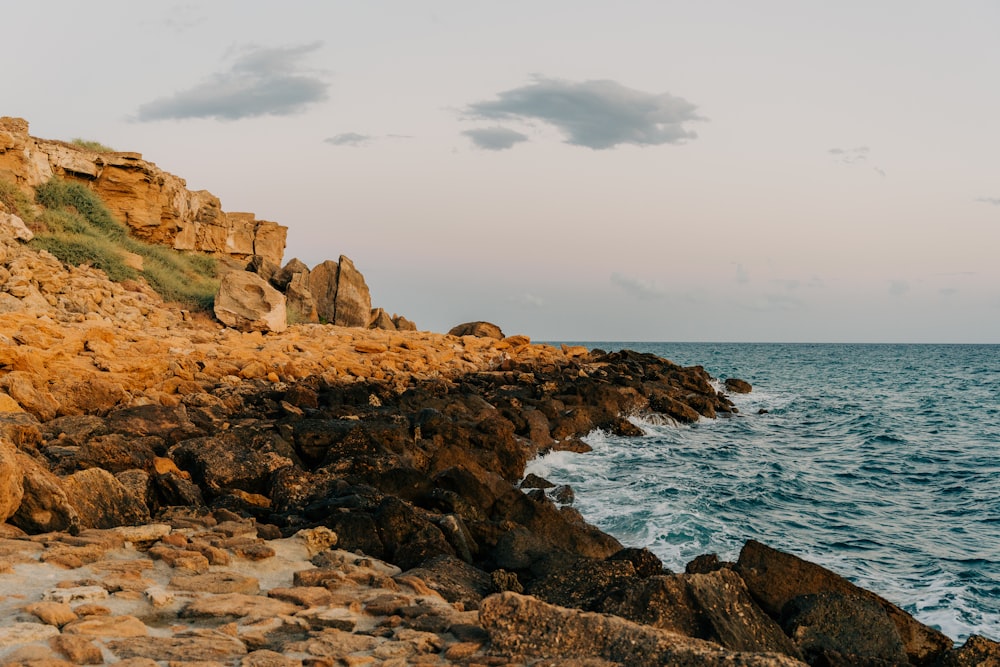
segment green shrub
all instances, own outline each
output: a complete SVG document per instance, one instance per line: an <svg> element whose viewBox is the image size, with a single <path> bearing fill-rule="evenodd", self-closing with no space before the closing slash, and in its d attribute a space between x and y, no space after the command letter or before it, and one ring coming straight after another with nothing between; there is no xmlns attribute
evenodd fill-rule
<svg viewBox="0 0 1000 667"><path fill-rule="evenodd" d="M89 140L77 137L72 139L70 143L81 148L92 151L101 153L114 152L116 151L112 148L107 146L97 141Z"/></svg>
<svg viewBox="0 0 1000 667"><path fill-rule="evenodd" d="M17 215L27 223L31 221L34 217L33 212L33 205L29 197L12 181L5 179L0 179L0 210Z"/></svg>
<svg viewBox="0 0 1000 667"><path fill-rule="evenodd" d="M39 218L44 227L32 243L37 247L46 249L66 264L74 265L87 264L104 270L110 279L119 282L142 277L164 300L179 302L197 310L211 310L219 285L217 274L217 260L207 255L179 252L164 246L147 243L129 236L126 226L117 221L97 195L82 184L52 179L36 189L36 199L45 209ZM137 254L143 258L143 271L138 271L125 264L125 252Z"/></svg>
<svg viewBox="0 0 1000 667"><path fill-rule="evenodd" d="M31 242L33 246L47 250L64 263L74 266L87 265L103 270L112 281L119 282L135 278L139 275L136 270L125 264L124 257L119 248L109 240L85 234L60 232L37 235Z"/></svg>

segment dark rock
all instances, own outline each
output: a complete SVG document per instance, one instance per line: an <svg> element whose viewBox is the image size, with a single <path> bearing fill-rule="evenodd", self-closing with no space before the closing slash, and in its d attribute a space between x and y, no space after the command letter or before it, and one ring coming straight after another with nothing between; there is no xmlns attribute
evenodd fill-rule
<svg viewBox="0 0 1000 667"><path fill-rule="evenodd" d="M706 574L713 572L729 565L721 562L717 554L712 553L700 555L695 558L686 565L685 569L685 573L690 574Z"/></svg>
<svg viewBox="0 0 1000 667"><path fill-rule="evenodd" d="M646 548L633 548L629 547L621 550L610 556L608 560L623 561L627 561L632 563L637 577L643 578L671 573L665 568L661 560L652 552Z"/></svg>
<svg viewBox="0 0 1000 667"><path fill-rule="evenodd" d="M940 661L941 667L1000 667L1000 643L978 635L971 635L962 647L947 652Z"/></svg>
<svg viewBox="0 0 1000 667"><path fill-rule="evenodd" d="M306 285L308 289L308 277L310 272L308 266L297 258L293 258L286 263L284 267L274 273L269 280L276 289L285 292L293 278L298 275L305 275Z"/></svg>
<svg viewBox="0 0 1000 667"><path fill-rule="evenodd" d="M397 331L417 331L417 327L415 323L400 315L396 315L391 319Z"/></svg>
<svg viewBox="0 0 1000 667"><path fill-rule="evenodd" d="M155 453L149 445L140 438L130 438L120 434L116 433L91 438L80 446L75 461L77 468L82 469L97 467L116 473L134 469L147 470L152 468Z"/></svg>
<svg viewBox="0 0 1000 667"><path fill-rule="evenodd" d="M433 557L443 555L455 556L455 552L439 528L418 513L409 505L394 497L388 497L382 501L372 516L377 527L379 537L385 548L386 559L404 569L414 568Z"/></svg>
<svg viewBox="0 0 1000 667"><path fill-rule="evenodd" d="M745 582L750 592L764 610L774 618L778 618L787 603L799 596L829 592L868 598L881 606L895 625L910 661L918 665L929 664L951 648L953 642L940 632L919 622L898 607L871 592L863 590L825 568L751 540L744 545L735 568Z"/></svg>
<svg viewBox="0 0 1000 667"><path fill-rule="evenodd" d="M524 588L519 579L516 573L502 569L497 569L490 573L490 587L492 592L497 593L507 592L524 593Z"/></svg>
<svg viewBox="0 0 1000 667"><path fill-rule="evenodd" d="M565 484L555 487L551 492L551 497L556 502L565 505L569 505L573 503L575 499L575 494L570 486Z"/></svg>
<svg viewBox="0 0 1000 667"><path fill-rule="evenodd" d="M289 445L275 431L264 427L248 426L235 428L215 436L186 440L171 448L169 453L178 466L191 472L194 479L209 496L219 495L224 490L237 489L251 493L266 493L271 475L277 470L294 464L294 453Z"/></svg>
<svg viewBox="0 0 1000 667"><path fill-rule="evenodd" d="M338 535L338 548L359 552L378 559L386 559L386 549L381 539L375 521L369 513L357 511L335 511L328 514L322 523L329 527Z"/></svg>
<svg viewBox="0 0 1000 667"><path fill-rule="evenodd" d="M576 453L587 453L593 451L592 447L577 437L570 437L552 444L552 451L568 451Z"/></svg>
<svg viewBox="0 0 1000 667"><path fill-rule="evenodd" d="M123 485L108 471L98 468L91 468L73 474L61 480L67 496L77 513L81 527L105 529L120 526L137 525L149 522L151 518L143 497L139 497Z"/></svg>
<svg viewBox="0 0 1000 667"><path fill-rule="evenodd" d="M493 591L490 575L450 555L440 555L426 561L419 567L407 571L403 574L416 576L423 580L430 588L440 593L450 603L461 602L466 610L477 609L481 600Z"/></svg>
<svg viewBox="0 0 1000 667"><path fill-rule="evenodd" d="M650 392L649 399L650 408L656 412L666 415L682 423L692 423L697 421L700 416L697 410L686 403L682 402L664 390L655 389Z"/></svg>
<svg viewBox="0 0 1000 667"><path fill-rule="evenodd" d="M119 409L108 414L106 421L108 432L140 437L149 436L158 436L172 444L184 439L195 437L202 434L188 417L185 405L169 406L150 404Z"/></svg>
<svg viewBox="0 0 1000 667"><path fill-rule="evenodd" d="M905 665L909 663L896 627L882 606L870 598L834 592L798 596L790 601L782 609L782 625L786 634L794 640L810 664L839 665L846 667L850 665Z"/></svg>
<svg viewBox="0 0 1000 667"><path fill-rule="evenodd" d="M519 485L521 489L547 489L556 488L555 484L533 473L528 473Z"/></svg>
<svg viewBox="0 0 1000 667"><path fill-rule="evenodd" d="M59 441L64 444L69 444L78 446L84 444L92 437L102 435L107 432L104 419L94 415L73 415L54 419L41 426L42 434L47 442ZM15 442L21 449L25 447Z"/></svg>
<svg viewBox="0 0 1000 667"><path fill-rule="evenodd" d="M375 308L370 312L368 328L392 331L396 330L395 324L390 316L381 308Z"/></svg>
<svg viewBox="0 0 1000 667"><path fill-rule="evenodd" d="M114 476L126 491L129 496L136 499L148 509L154 507L156 502L152 479L149 473L144 470L134 469L119 472Z"/></svg>
<svg viewBox="0 0 1000 667"><path fill-rule="evenodd" d="M696 610L696 604L683 578L676 575L659 575L637 580L614 595L606 596L595 609L599 611L615 615L635 622L670 631L690 637L697 637L701 632L701 623Z"/></svg>
<svg viewBox="0 0 1000 667"><path fill-rule="evenodd" d="M623 588L636 579L635 569L631 562L626 560L604 560L589 559L576 561L568 567L549 574L532 583L527 589L528 593L544 601L561 606L589 610L594 610L600 602L610 595L614 595L617 589Z"/></svg>
<svg viewBox="0 0 1000 667"><path fill-rule="evenodd" d="M76 510L69 500L60 479L34 458L22 452L17 452L17 460L23 472L23 496L17 511L7 521L28 533L38 533L60 531L77 532L80 528L80 520Z"/></svg>
<svg viewBox="0 0 1000 667"><path fill-rule="evenodd" d="M746 394L751 392L752 388L751 384L743 380L735 378L727 378L724 383L727 390L734 393Z"/></svg>
<svg viewBox="0 0 1000 667"><path fill-rule="evenodd" d="M497 325L483 321L475 321L457 325L448 332L449 335L458 336L472 336L488 338L492 338L498 340L502 340L504 336L501 330Z"/></svg>

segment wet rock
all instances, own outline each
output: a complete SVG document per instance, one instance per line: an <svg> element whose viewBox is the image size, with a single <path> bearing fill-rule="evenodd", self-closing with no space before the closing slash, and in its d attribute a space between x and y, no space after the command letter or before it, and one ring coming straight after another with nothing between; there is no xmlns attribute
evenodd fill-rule
<svg viewBox="0 0 1000 667"><path fill-rule="evenodd" d="M727 378L724 383L727 390L734 393L746 394L751 392L752 388L751 384L743 380L736 378Z"/></svg>
<svg viewBox="0 0 1000 667"><path fill-rule="evenodd" d="M732 564L723 564L716 553L699 555L685 566L685 573L690 574L707 574Z"/></svg>
<svg viewBox="0 0 1000 667"><path fill-rule="evenodd" d="M785 604L802 595L825 593L838 593L850 596L859 596L873 601L883 608L896 627L910 662L927 665L952 647L951 640L938 631L919 622L898 607L871 592L863 590L825 568L751 540L744 545L735 568L743 579L754 598L768 614L775 618L779 617Z"/></svg>
<svg viewBox="0 0 1000 667"><path fill-rule="evenodd" d="M840 665L903 665L909 663L896 627L882 606L872 599L842 593L826 592L799 596L785 604L782 611L782 625L787 635L793 639L811 664Z"/></svg>
<svg viewBox="0 0 1000 667"><path fill-rule="evenodd" d="M224 490L237 489L251 493L266 493L271 475L277 470L294 465L294 452L276 431L251 426L229 430L218 435L187 440L170 449L170 455L179 466L191 472L194 480L211 495L220 495Z"/></svg>
<svg viewBox="0 0 1000 667"><path fill-rule="evenodd" d="M671 573L665 568L661 560L652 552L646 548L637 548L629 547L621 550L610 556L607 560L618 561L628 561L634 566L636 577L643 578Z"/></svg>
<svg viewBox="0 0 1000 667"><path fill-rule="evenodd" d="M1000 667L1000 642L994 641L978 635L971 635L962 647L947 652L942 658L940 667Z"/></svg>
<svg viewBox="0 0 1000 667"><path fill-rule="evenodd" d="M594 610L606 597L616 595L617 590L626 586L637 578L633 564L626 560L590 560L579 560L541 578L529 586L527 592L543 601L561 606L587 610Z"/></svg>

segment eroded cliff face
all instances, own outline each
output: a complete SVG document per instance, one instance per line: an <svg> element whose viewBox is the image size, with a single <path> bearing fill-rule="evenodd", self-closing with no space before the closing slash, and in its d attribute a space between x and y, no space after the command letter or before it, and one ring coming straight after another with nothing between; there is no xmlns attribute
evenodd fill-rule
<svg viewBox="0 0 1000 667"><path fill-rule="evenodd" d="M274 222L256 219L253 213L223 212L219 199L208 191L188 191L185 180L161 169L132 152L95 152L64 142L30 137L28 122L20 118L0 117L0 174L26 187L34 187L56 176L85 183L96 192L119 219L126 223L136 237L179 250L200 251L244 261L257 254L277 264L282 262L288 228Z"/></svg>

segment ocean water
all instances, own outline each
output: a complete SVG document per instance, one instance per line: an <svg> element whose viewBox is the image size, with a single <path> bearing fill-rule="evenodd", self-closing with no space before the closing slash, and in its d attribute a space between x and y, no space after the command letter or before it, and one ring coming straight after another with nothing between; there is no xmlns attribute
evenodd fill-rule
<svg viewBox="0 0 1000 667"><path fill-rule="evenodd" d="M576 493L575 507L591 522L629 546L648 546L675 572L697 555L714 552L725 560L735 560L744 541L753 538L823 565L886 598L959 642L974 633L1000 641L1000 345L928 345L581 343L609 351L625 348L654 353L683 365L702 364L714 378L739 377L755 387L750 394L731 396L741 413L733 418L703 419L692 425L637 421L648 435L628 439L595 432L586 439L595 449L590 454L552 453L530 463L529 470L554 482L571 484Z"/></svg>

